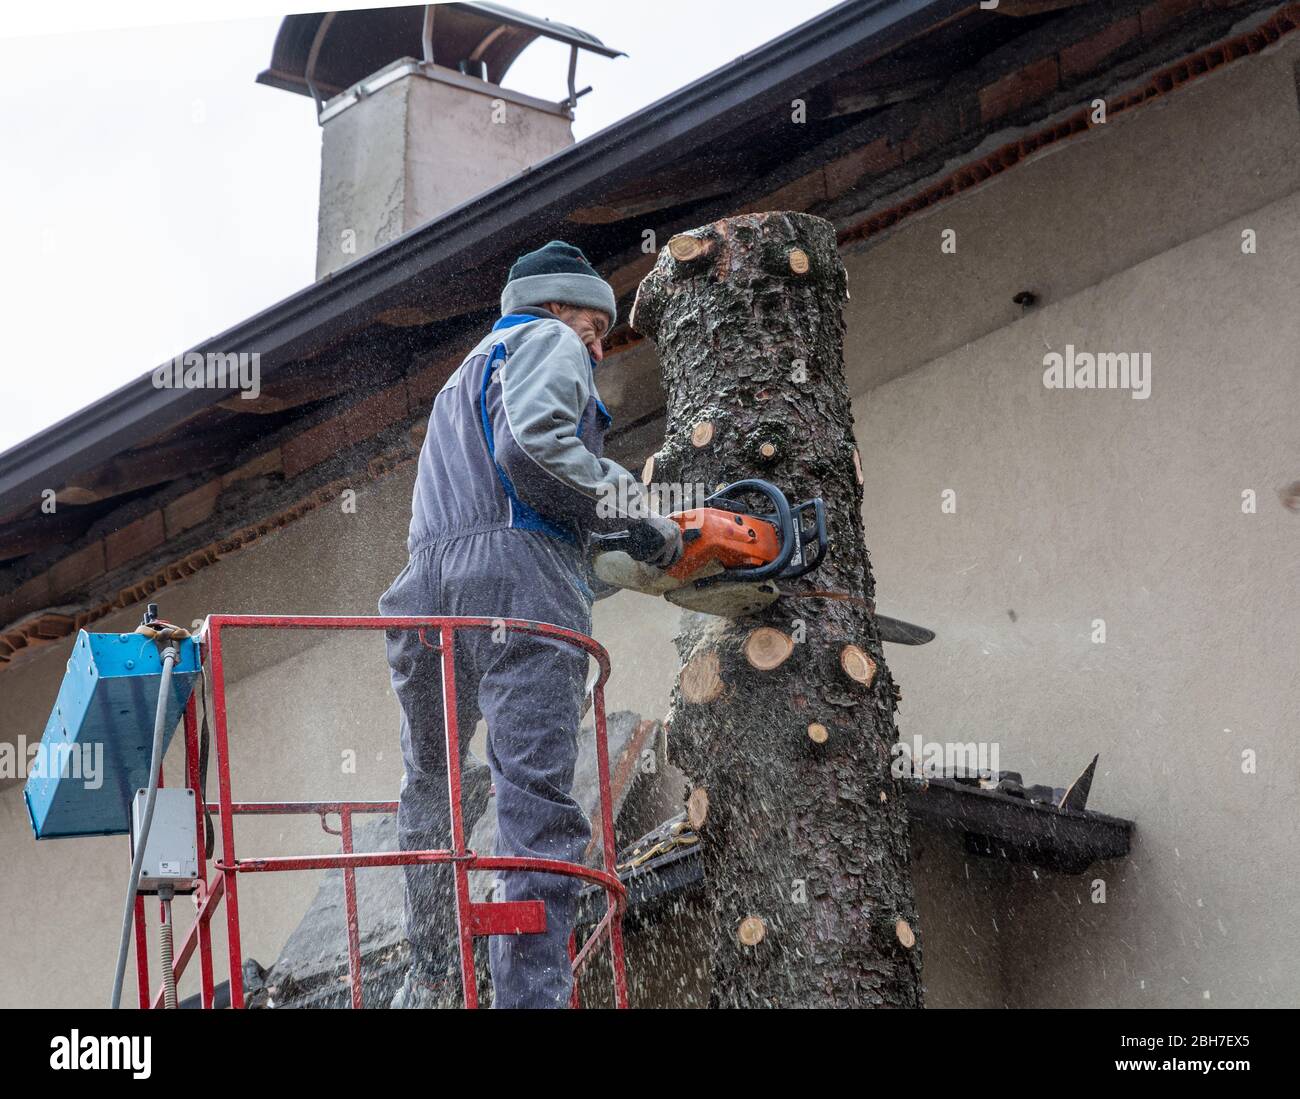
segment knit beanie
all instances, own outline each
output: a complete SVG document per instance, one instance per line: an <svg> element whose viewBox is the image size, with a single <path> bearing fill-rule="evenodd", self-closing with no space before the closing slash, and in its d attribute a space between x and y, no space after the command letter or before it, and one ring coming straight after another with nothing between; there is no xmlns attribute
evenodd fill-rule
<svg viewBox="0 0 1300 1099"><path fill-rule="evenodd" d="M500 298L503 316L525 306L541 306L551 302L596 309L607 313L612 327L616 314L616 301L612 287L602 279L578 248L562 241L551 241L541 248L519 257L510 270L507 283Z"/></svg>

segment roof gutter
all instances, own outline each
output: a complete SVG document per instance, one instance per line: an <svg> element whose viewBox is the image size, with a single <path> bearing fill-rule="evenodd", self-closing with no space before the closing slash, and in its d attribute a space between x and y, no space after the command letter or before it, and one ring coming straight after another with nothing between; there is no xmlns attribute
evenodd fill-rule
<svg viewBox="0 0 1300 1099"><path fill-rule="evenodd" d="M817 79L896 47L921 31L973 6L971 0L850 0L552 157L193 348L197 354L260 352L264 384L281 365L306 357L366 322L416 278L431 276L437 268L462 269L486 238L526 234L530 228L573 205L574 194L595 184L608 189L635 178L671 152L677 155L719 127L731 128L807 86L810 72ZM143 440L158 435L229 395L223 390L156 388L150 372L0 455L0 516L35 501L40 493Z"/></svg>

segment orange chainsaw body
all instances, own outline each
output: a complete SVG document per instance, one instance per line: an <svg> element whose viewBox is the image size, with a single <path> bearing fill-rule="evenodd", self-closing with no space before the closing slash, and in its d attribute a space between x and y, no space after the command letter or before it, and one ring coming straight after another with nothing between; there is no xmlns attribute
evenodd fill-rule
<svg viewBox="0 0 1300 1099"><path fill-rule="evenodd" d="M671 577L689 581L707 571L718 571L717 566L728 569L758 567L775 560L781 552L781 543L777 530L771 523L756 517L719 508L704 507L674 513L668 517L682 528L683 552L681 558L666 571Z"/></svg>

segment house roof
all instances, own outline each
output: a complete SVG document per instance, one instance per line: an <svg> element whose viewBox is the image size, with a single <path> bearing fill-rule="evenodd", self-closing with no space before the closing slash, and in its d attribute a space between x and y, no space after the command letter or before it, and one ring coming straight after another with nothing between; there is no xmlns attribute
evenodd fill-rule
<svg viewBox="0 0 1300 1099"><path fill-rule="evenodd" d="M310 510L367 471L377 477L412 457L433 394L494 311L502 280L516 255L559 236L581 246L627 304L655 257L643 247L648 227L662 244L674 233L747 209L804 209L832 220L844 245L860 241L1021 161L1040 148L1088 131L1086 104L1105 91L1112 116L1268 45L1300 23L1300 6L1246 1L1227 10L1168 0L1122 0L1102 6L1063 0L1004 0L990 11L963 0L851 0L516 176L190 350L203 353L259 352L263 395L249 402L212 389L157 389L148 374L0 455L0 667L18 649L58 637ZM647 431L662 400L654 378L645 378L629 421ZM40 493L57 486L58 514L43 514ZM624 325L612 334L616 349L638 339Z"/></svg>
<svg viewBox="0 0 1300 1099"><path fill-rule="evenodd" d="M852 0L537 165L189 350L200 352L260 352L264 385L288 362L309 357L393 307L441 304L463 311L495 298L508 263L532 244L540 244L574 206L593 203L692 150L707 150L711 140L740 126L793 91L805 89L808 72L828 74L862 63L872 50L883 51L911 38L925 25L970 7L964 0ZM180 423L222 397L210 389L159 389L148 373L0 455L0 518L35 500L42 489ZM712 177L725 165L719 155L698 164L701 177Z"/></svg>

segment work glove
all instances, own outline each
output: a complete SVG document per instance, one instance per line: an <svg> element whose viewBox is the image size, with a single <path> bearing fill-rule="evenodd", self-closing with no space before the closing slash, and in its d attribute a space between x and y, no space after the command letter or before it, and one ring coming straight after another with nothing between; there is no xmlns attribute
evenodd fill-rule
<svg viewBox="0 0 1300 1099"><path fill-rule="evenodd" d="M660 569L670 568L681 556L683 551L682 532L680 526L672 520L651 514L636 525L633 534L645 548L637 555L637 559Z"/></svg>

